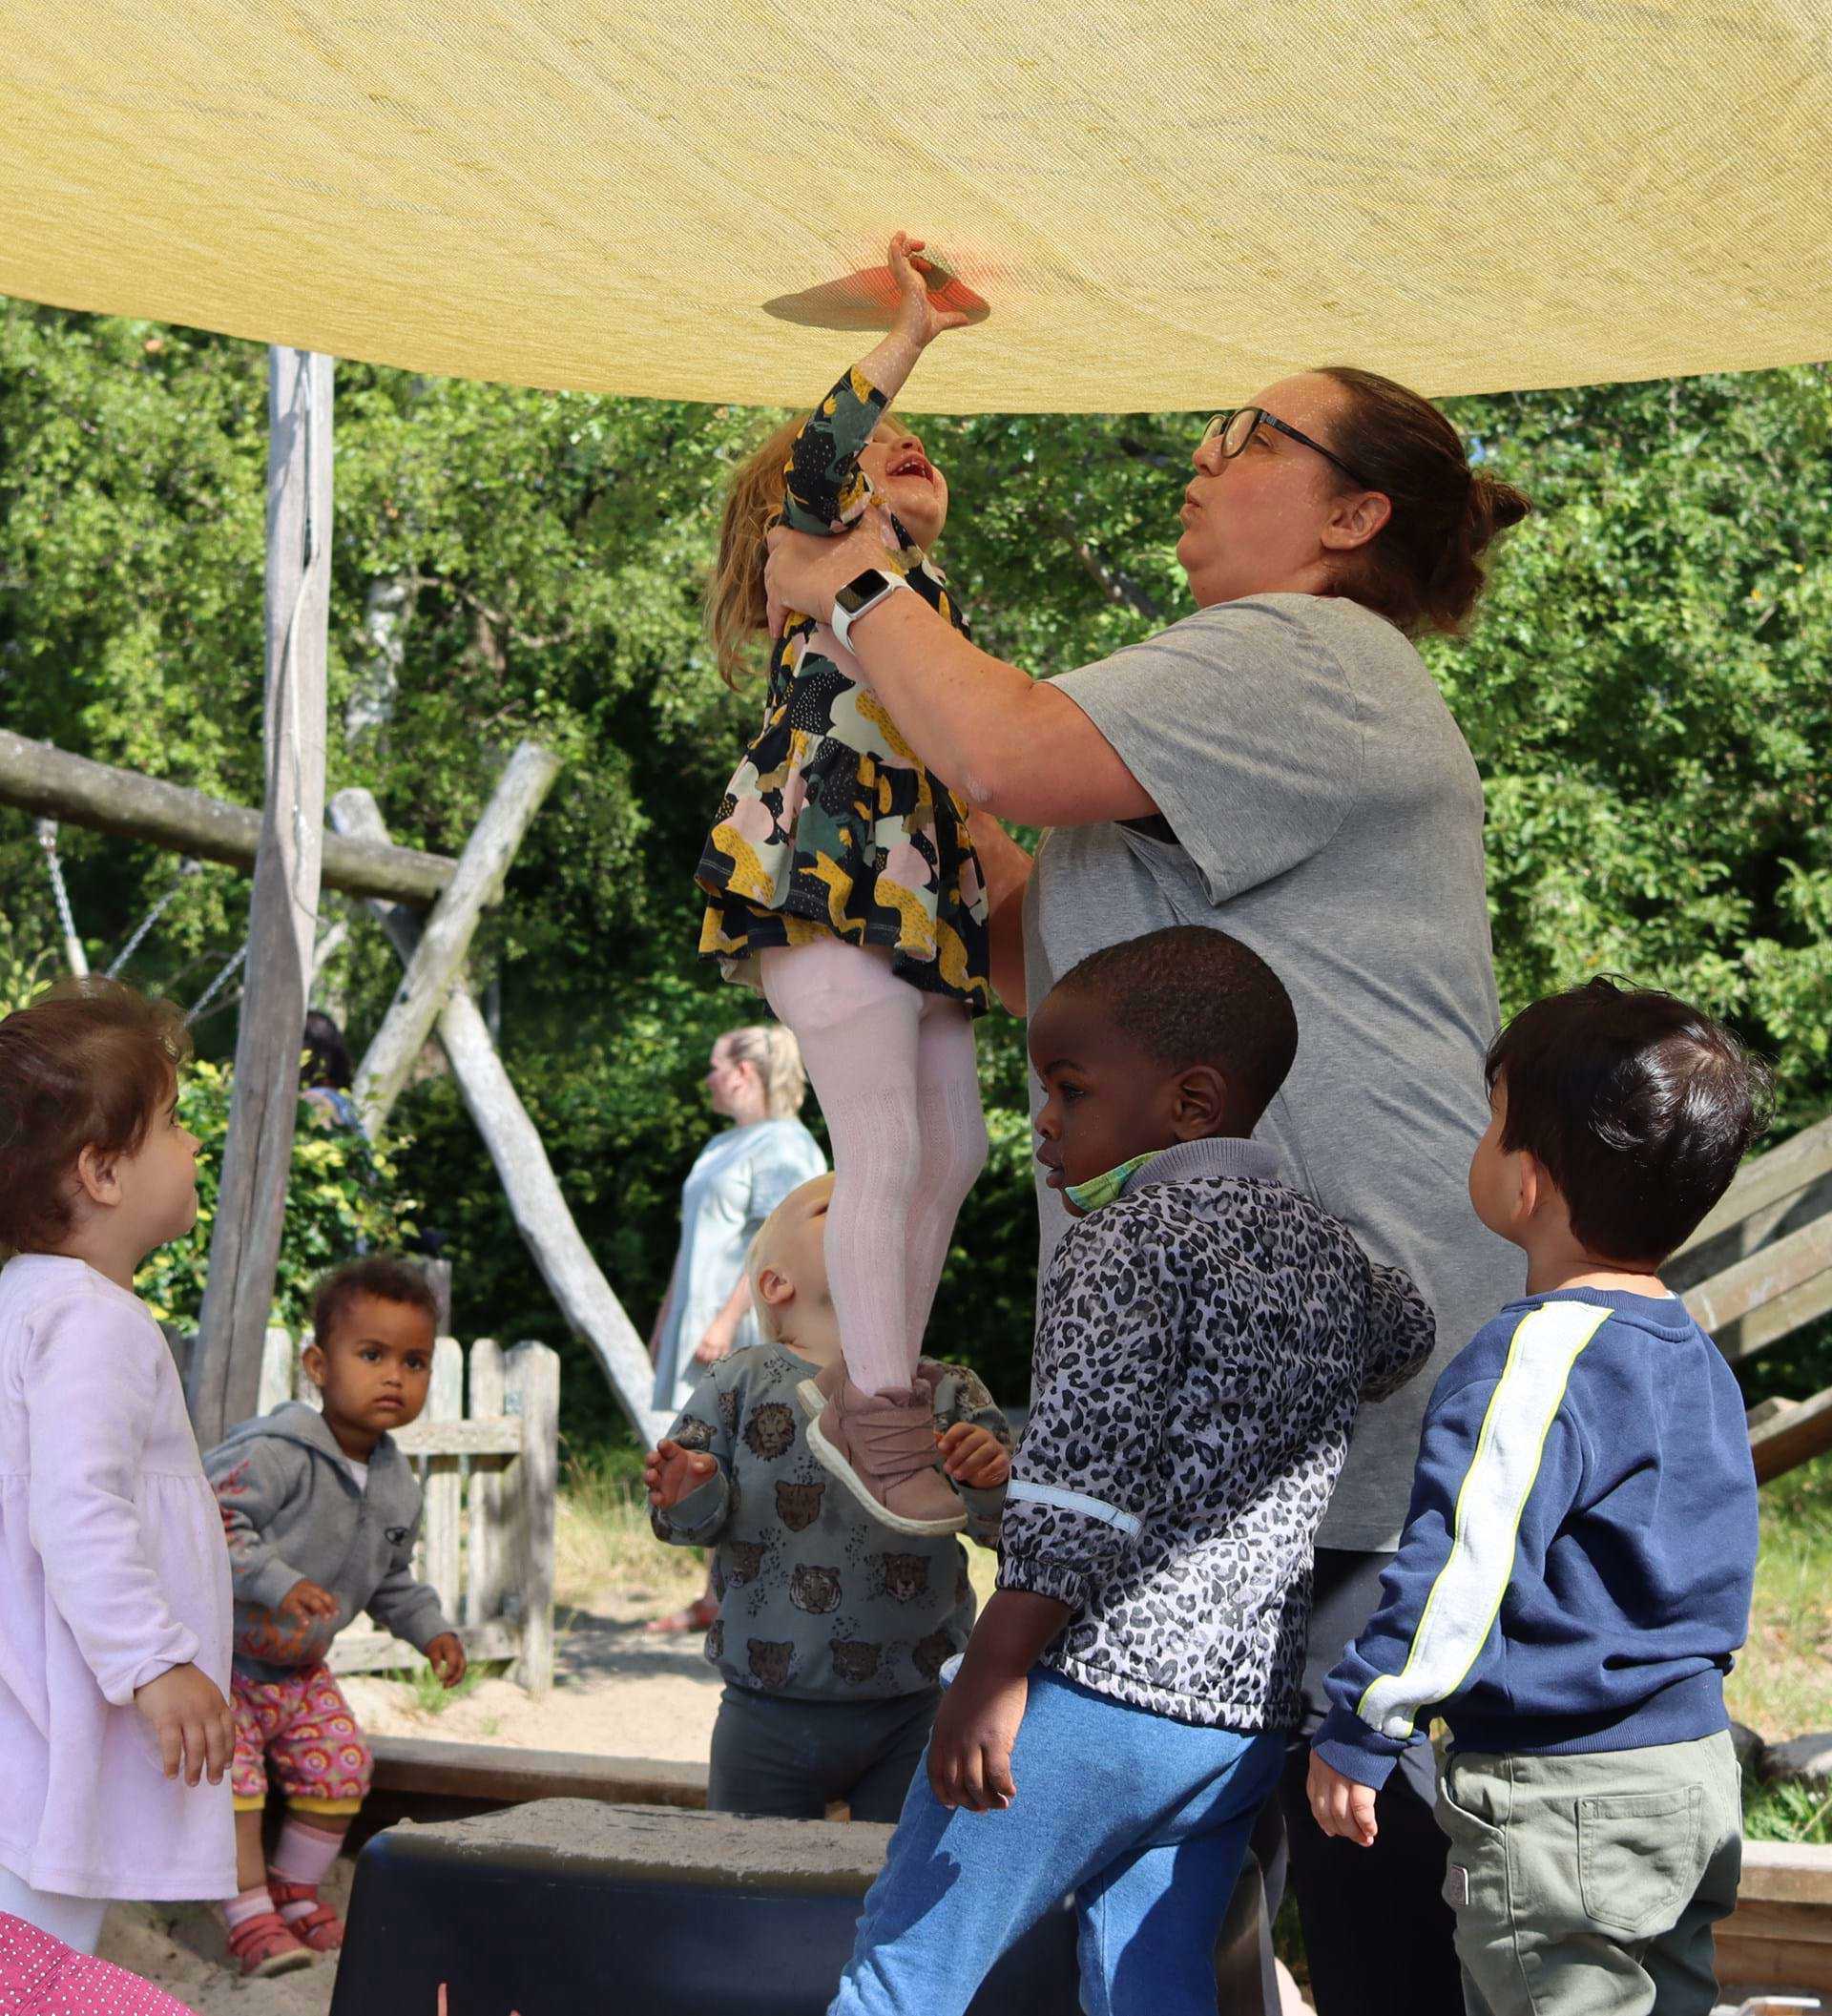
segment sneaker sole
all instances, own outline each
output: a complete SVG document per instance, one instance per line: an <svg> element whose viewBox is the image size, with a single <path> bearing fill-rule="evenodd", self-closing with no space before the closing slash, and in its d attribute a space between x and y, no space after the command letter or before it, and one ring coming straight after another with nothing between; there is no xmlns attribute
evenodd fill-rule
<svg viewBox="0 0 1832 2016"><path fill-rule="evenodd" d="M963 1531L968 1523L965 1507L946 1521L917 1521L893 1512L870 1494L851 1465L820 1432L819 1416L825 1411L826 1403L814 1381L803 1381L797 1388L798 1399L809 1417L805 1432L809 1447L823 1467L841 1484L877 1523L916 1537L944 1537Z"/></svg>
<svg viewBox="0 0 1832 2016"><path fill-rule="evenodd" d="M244 1980L267 1979L314 1965L315 1956L311 1950L302 1946L298 1951L277 1954L243 1973Z"/></svg>

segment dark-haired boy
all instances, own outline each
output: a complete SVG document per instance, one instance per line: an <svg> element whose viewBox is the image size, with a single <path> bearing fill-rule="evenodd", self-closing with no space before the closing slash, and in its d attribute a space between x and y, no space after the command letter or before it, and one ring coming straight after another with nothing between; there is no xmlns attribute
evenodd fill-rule
<svg viewBox="0 0 1832 2016"><path fill-rule="evenodd" d="M1378 1611L1327 1681L1333 1707L1314 1741L1309 1797L1324 1832L1367 1844L1375 1836L1375 1796L1400 1753L1441 1715L1452 1736L1437 1812L1451 1847L1447 1884L1470 2016L1574 2016L1601 2009L1705 2016L1715 2002L1711 1925L1734 1907L1740 1863L1739 1782L1721 1686L1746 1632L1757 1547L1757 1493L1740 1390L1722 1357L1657 1275L1722 1194L1759 1125L1765 1075L1723 1029L1672 995L1597 981L1529 1007L1500 1035L1488 1057L1493 1117L1470 1166L1469 1194L1485 1223L1529 1255L1528 1289L1450 1361L1426 1410L1409 1518Z"/></svg>
<svg viewBox="0 0 1832 2016"><path fill-rule="evenodd" d="M370 1786L373 1757L325 1660L333 1637L360 1611L424 1652L448 1689L463 1678L467 1656L431 1587L414 1580L410 1563L422 1515L420 1486L390 1434L415 1420L427 1403L435 1341L436 1301L422 1273L404 1261L378 1256L339 1268L319 1284L304 1368L320 1391L322 1410L292 1402L234 1429L205 1459L226 1527L236 1602L232 1689L237 1733L234 1776L239 1896L226 1910L233 1950L247 1974L274 1972L341 1944L343 1925L317 1891ZM261 1822L271 1773L287 1799L287 1818L270 1868L263 1863Z"/></svg>
<svg viewBox="0 0 1832 2016"><path fill-rule="evenodd" d="M1426 1362L1435 1336L1432 1316L1404 1274L1371 1265L1346 1230L1280 1178L1274 1154L1248 1137L1289 1070L1299 1039L1289 996L1262 959L1219 930L1176 926L1100 951L1065 975L1030 1020L1030 1054L1046 1090L1037 1152L1078 1221L1058 1244L1042 1293L1031 1414L1007 1487L998 1589L971 1637L864 1918L834 2011L962 2012L993 1962L1069 1892L1081 1912L1082 1998L1092 2015L1214 2016L1213 1948L1256 1813L1276 1783L1300 1704L1314 1532L1342 1463L1360 1398L1390 1392Z"/></svg>

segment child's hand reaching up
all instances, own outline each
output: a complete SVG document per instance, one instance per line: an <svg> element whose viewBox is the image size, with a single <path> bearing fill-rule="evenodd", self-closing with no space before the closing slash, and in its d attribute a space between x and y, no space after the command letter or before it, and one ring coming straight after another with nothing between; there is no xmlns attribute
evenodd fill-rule
<svg viewBox="0 0 1832 2016"><path fill-rule="evenodd" d="M1009 1480L1010 1465L1007 1450L989 1428L968 1423L956 1423L938 1438L944 1471L952 1482L970 1489L989 1489L1002 1486Z"/></svg>
<svg viewBox="0 0 1832 2016"><path fill-rule="evenodd" d="M1378 1831L1375 1816L1376 1796L1374 1790L1343 1776L1313 1752L1308 1762L1307 1796L1314 1816L1324 1834L1351 1840L1364 1847L1372 1845Z"/></svg>
<svg viewBox="0 0 1832 2016"><path fill-rule="evenodd" d="M206 1771L211 1784L219 1784L235 1754L234 1714L217 1685L194 1663L172 1667L135 1692L135 1706L150 1725L158 1743L162 1770L167 1778L177 1778L182 1772L186 1785L196 1787Z"/></svg>
<svg viewBox="0 0 1832 2016"><path fill-rule="evenodd" d="M923 254L926 241L900 230L889 242L887 260L901 297L892 331L906 339L919 351L943 331L966 326L969 317L962 310L943 306L929 291L928 277L935 270Z"/></svg>
<svg viewBox="0 0 1832 2016"><path fill-rule="evenodd" d="M687 1450L672 1440L663 1440L645 1461L644 1481L651 1506L659 1510L670 1510L694 1489L710 1478L717 1468L716 1459L705 1453Z"/></svg>

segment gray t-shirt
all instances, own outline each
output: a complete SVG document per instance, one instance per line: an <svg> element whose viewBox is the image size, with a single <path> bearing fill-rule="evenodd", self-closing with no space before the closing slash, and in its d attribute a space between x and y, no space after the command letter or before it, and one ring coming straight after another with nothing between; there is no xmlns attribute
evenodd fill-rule
<svg viewBox="0 0 1832 2016"><path fill-rule="evenodd" d="M1392 625L1346 599L1278 593L1204 609L1153 638L1053 681L1092 719L1156 803L1176 841L1155 821L1052 829L1039 851L1024 906L1027 993L1035 1006L1065 970L1096 949L1176 923L1221 927L1265 957L1289 989L1301 1037L1294 1070L1256 1133L1279 1151L1287 1178L1354 1231L1371 1258L1410 1274L1436 1311L1439 1337L1429 1366L1391 1400L1363 1406L1343 1473L1317 1538L1322 1546L1372 1550L1395 1546L1405 1513L1423 1411L1439 1370L1522 1285L1524 1257L1480 1226L1466 1193L1470 1153L1488 1119L1480 1063L1498 1024L1485 887L1482 787L1469 751L1416 650ZM1043 1273L1069 1219L1057 1195L1038 1182Z"/></svg>

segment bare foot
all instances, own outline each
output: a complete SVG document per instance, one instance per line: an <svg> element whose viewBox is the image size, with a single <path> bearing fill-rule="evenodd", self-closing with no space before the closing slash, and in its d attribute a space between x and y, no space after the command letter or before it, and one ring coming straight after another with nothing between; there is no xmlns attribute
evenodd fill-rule
<svg viewBox="0 0 1832 2016"><path fill-rule="evenodd" d="M642 1630L649 1634L676 1634L708 1630L718 1616L718 1605L711 1596L702 1596L685 1609L663 1617L650 1620L643 1625Z"/></svg>

